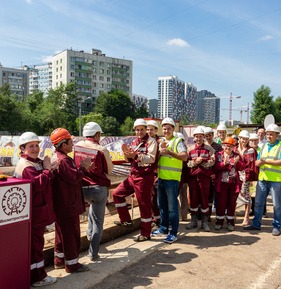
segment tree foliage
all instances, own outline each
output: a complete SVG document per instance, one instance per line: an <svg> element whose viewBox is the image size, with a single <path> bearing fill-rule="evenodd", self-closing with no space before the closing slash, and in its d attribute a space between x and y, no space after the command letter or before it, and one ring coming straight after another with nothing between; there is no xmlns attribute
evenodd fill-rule
<svg viewBox="0 0 281 289"><path fill-rule="evenodd" d="M267 86L262 85L255 93L254 91L254 101L252 105L251 117L251 121L254 123L259 124L263 124L265 118L267 114L275 114L273 96L270 95L271 91L269 87Z"/></svg>
<svg viewBox="0 0 281 289"><path fill-rule="evenodd" d="M122 135L126 136L133 135L134 135L133 125L134 123L134 119L130 118L132 117L127 117L124 122L121 126L120 130L121 130Z"/></svg>
<svg viewBox="0 0 281 289"><path fill-rule="evenodd" d="M71 134L78 135L81 121L81 130L86 123L92 121L99 123L104 131L105 135L133 135L132 127L135 118L148 116L148 112L146 106L144 105L136 109L128 94L118 90L114 90L108 93L104 93L99 96L96 101L95 110L86 115L79 115L80 105L82 103L78 102L77 93L77 88L75 83L69 83L65 85L63 84L56 88L49 90L48 94L45 98L43 93L38 91L29 95L23 100L17 99L15 95L11 95L10 89L8 84L4 84L0 89L0 131L4 131L13 134L20 134L26 131L32 131L39 135L48 135L56 128L63 127L69 130Z"/></svg>
<svg viewBox="0 0 281 289"><path fill-rule="evenodd" d="M97 97L95 105L94 112L99 113L101 113L103 117L111 116L116 118L116 120L120 123L118 124L122 124L126 118L126 117L131 116L129 117L134 117L135 112L134 111L134 106L129 96L129 95L122 91L118 90L113 90L108 93L103 93L98 97Z"/></svg>
<svg viewBox="0 0 281 289"><path fill-rule="evenodd" d="M274 111L275 120L276 124L277 122L281 122L281 96L279 96L275 99L274 103L274 107L275 113Z"/></svg>
<svg viewBox="0 0 281 289"><path fill-rule="evenodd" d="M102 129L105 135L113 136L117 136L120 135L120 125L116 118L111 116L109 116L104 118L103 117L101 124Z"/></svg>

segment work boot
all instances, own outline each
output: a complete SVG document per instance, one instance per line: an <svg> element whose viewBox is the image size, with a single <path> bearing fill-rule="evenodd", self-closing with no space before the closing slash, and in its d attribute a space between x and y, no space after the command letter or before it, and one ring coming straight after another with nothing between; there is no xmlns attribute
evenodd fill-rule
<svg viewBox="0 0 281 289"><path fill-rule="evenodd" d="M209 232L211 231L208 225L208 216L206 215L202 215L202 227L205 232Z"/></svg>
<svg viewBox="0 0 281 289"><path fill-rule="evenodd" d="M196 215L191 215L191 223L186 226L186 229L189 230L193 229L194 228L198 228L198 216Z"/></svg>

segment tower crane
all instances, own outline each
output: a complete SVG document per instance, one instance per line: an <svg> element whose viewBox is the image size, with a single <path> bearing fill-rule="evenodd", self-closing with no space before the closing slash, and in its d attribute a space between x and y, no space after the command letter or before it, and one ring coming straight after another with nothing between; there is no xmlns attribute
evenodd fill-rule
<svg viewBox="0 0 281 289"><path fill-rule="evenodd" d="M233 108L233 110L240 111L240 123L244 122L243 121L243 112L246 112L247 114L247 122L246 122L248 125L249 121L250 111L249 102L247 106L242 106L239 108Z"/></svg>

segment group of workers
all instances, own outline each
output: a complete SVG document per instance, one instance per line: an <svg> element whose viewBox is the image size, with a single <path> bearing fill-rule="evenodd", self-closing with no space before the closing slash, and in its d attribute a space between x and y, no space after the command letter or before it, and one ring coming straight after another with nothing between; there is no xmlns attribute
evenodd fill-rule
<svg viewBox="0 0 281 289"><path fill-rule="evenodd" d="M126 197L135 193L138 202L140 213L140 234L135 238L136 242L148 241L152 238L160 237L170 244L177 240L179 220L187 220L188 205L192 220L185 228L189 230L197 227L200 219L203 231L210 232L209 222L213 206L216 210L215 230L222 230L225 218L229 232L234 230L237 198L245 204L244 230L260 230L268 193L272 196L274 212L272 235L280 236L281 218L281 197L278 193L281 188L281 144L278 138L280 132L277 124L271 124L265 129L259 129L257 134L242 130L237 137L227 137L225 125L220 124L217 128L217 137L214 141L214 131L209 127L198 126L193 133L193 144L188 147L182 135L175 132L175 121L168 117L161 122L163 137L156 135L160 125L154 120L137 119L133 126L136 136L131 145L122 144L122 150L126 161L132 163L129 175L113 192L113 198L119 217L115 224L121 226L133 226L133 221L129 213ZM55 153L52 159L45 156L43 161L38 158L40 140L36 134L28 132L21 135L19 145L22 154L15 170L15 177L31 180L32 184L31 282L32 286L37 287L55 283L57 278L47 276L44 266L44 258L43 254L45 226L55 221L54 268L64 268L69 273L83 272L89 270L87 266L79 263L80 230L79 215L85 211L85 201L90 204L88 219L89 259L95 262L99 257L99 245L102 235L105 209L110 181L108 177L113 167L108 150L99 144L102 130L96 122L88 122L83 129L83 139L73 147L72 137L66 129L58 128L51 133L50 139L55 148ZM251 223L249 219L251 207L255 216ZM74 159L67 155L74 150ZM249 193L255 187L255 196ZM187 197L187 186L189 193Z"/></svg>
<svg viewBox="0 0 281 289"><path fill-rule="evenodd" d="M50 140L55 148L55 152L52 158L45 156L43 160L38 158L40 150L39 144L41 140L34 132L26 132L21 135L19 140L20 158L15 169L14 177L31 180L32 191L31 254L30 280L32 287L39 287L55 283L58 279L47 275L44 266L44 257L43 252L45 227L55 222L54 269L60 269L64 268L67 273L76 273L88 271L90 267L79 263L80 241L80 220L79 215L85 212L85 201L90 205L88 217L88 226L87 235L90 242L89 249L89 258L93 261L99 258L99 245L102 236L106 202L108 197L110 182L108 176L112 171L113 165L108 150L99 144L102 131L101 127L96 122L88 122L83 129L83 139L74 146L74 159L67 155L73 151L73 145L72 136L66 128L57 128L50 134Z"/></svg>

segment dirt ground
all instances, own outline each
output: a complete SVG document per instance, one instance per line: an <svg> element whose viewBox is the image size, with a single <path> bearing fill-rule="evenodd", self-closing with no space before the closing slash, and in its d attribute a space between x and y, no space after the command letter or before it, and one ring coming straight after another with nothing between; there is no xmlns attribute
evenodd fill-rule
<svg viewBox="0 0 281 289"><path fill-rule="evenodd" d="M211 232L207 233L198 228L190 231L185 230L186 222L180 222L178 241L170 245L163 242L163 238L154 238L150 241L139 243L133 242L133 237L137 235L138 230L127 235L102 245L100 252L101 257L98 262L90 262L85 253L81 255L81 262L88 264L91 270L82 274L66 274L61 270L50 270L50 275L60 278L57 283L47 288L52 289L102 289L115 288L138 289L143 288L168 289L172 288L183 289L274 289L281 288L281 236L275 237L271 235L272 211L272 204L268 204L268 218L263 220L263 226L261 231L253 232L244 231L241 224L243 220L243 210L237 213L237 224L234 232L228 232L225 227L219 231L214 231L214 217L211 226Z"/></svg>

